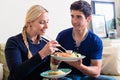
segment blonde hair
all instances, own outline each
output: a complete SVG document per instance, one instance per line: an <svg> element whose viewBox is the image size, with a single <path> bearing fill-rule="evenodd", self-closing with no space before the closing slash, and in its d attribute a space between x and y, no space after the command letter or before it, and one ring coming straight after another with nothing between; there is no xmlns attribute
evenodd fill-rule
<svg viewBox="0 0 120 80"><path fill-rule="evenodd" d="M32 56L32 54L29 48L29 44L28 43L26 34L27 24L29 22L31 22L35 20L42 14L49 11L47 11L47 10L40 5L33 5L28 11L26 15L25 25L24 26L22 31L22 35L24 43L28 50L28 58L31 58Z"/></svg>

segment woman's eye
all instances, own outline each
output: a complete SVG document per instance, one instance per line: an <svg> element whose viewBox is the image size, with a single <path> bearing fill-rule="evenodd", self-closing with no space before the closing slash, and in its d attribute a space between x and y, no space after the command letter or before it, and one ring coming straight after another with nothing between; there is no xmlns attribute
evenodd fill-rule
<svg viewBox="0 0 120 80"><path fill-rule="evenodd" d="M38 23L43 24L49 23L47 22L49 21L45 22L47 21L41 21Z"/></svg>
<svg viewBox="0 0 120 80"><path fill-rule="evenodd" d="M41 24L45 24L45 21L40 21L39 23Z"/></svg>

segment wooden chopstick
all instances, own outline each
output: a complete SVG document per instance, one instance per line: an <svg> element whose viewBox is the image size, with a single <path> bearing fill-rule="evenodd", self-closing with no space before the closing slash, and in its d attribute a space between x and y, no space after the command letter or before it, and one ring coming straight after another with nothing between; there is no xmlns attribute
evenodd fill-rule
<svg viewBox="0 0 120 80"><path fill-rule="evenodd" d="M53 40L52 38L45 34L45 35L48 39ZM60 46L66 53L66 49L60 45Z"/></svg>
<svg viewBox="0 0 120 80"><path fill-rule="evenodd" d="M42 37L40 38L47 43L48 42L50 41L48 41ZM60 52L64 52L59 49L59 48L58 49Z"/></svg>

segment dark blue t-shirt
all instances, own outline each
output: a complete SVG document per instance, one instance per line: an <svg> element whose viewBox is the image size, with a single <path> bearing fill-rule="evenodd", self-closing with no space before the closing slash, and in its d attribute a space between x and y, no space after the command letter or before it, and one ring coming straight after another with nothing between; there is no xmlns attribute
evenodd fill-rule
<svg viewBox="0 0 120 80"><path fill-rule="evenodd" d="M102 40L95 34L89 30L87 36L86 34L86 38L78 45L80 46L76 46L76 43L74 39L72 34L73 28L69 28L69 29L64 30L59 33L56 39L59 43L60 45L64 47L64 48L68 50L72 50L81 54L82 55L86 56L83 60L83 64L87 66L90 66L91 64L91 60L95 60L102 59L102 53L103 47ZM67 63L62 62L60 65L60 67L62 67L67 68L65 67L70 68L72 69L72 73L70 74L74 73L72 74L77 74L81 76L84 75L84 74L80 72L80 71L75 68L71 66L66 64Z"/></svg>

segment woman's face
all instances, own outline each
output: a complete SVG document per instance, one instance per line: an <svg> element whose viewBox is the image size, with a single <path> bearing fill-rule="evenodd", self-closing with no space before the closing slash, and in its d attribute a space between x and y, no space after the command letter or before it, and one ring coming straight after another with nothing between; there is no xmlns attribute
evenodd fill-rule
<svg viewBox="0 0 120 80"><path fill-rule="evenodd" d="M42 14L37 18L37 19L31 22L30 21L31 31L34 35L43 35L46 31L46 30L48 27L48 13L47 12Z"/></svg>

